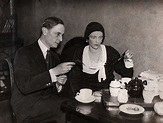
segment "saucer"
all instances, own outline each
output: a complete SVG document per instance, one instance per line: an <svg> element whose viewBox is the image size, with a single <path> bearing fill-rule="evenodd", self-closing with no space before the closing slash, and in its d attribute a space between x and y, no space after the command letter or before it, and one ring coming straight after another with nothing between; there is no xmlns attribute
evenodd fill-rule
<svg viewBox="0 0 163 123"><path fill-rule="evenodd" d="M119 110L123 112L123 113L130 114L140 114L144 112L145 111L143 107L135 104L123 104L125 105L121 105L119 108Z"/></svg>
<svg viewBox="0 0 163 123"><path fill-rule="evenodd" d="M74 98L78 101L84 103L89 103L94 101L95 99L96 98L92 95L88 98L87 99L83 99L78 95Z"/></svg>

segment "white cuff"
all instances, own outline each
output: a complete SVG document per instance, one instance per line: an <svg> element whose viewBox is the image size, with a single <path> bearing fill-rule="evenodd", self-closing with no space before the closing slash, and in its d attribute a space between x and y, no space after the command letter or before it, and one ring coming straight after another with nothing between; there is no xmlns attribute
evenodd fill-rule
<svg viewBox="0 0 163 123"><path fill-rule="evenodd" d="M51 77L52 83L57 81L57 78L52 69L50 69L49 72Z"/></svg>
<svg viewBox="0 0 163 123"><path fill-rule="evenodd" d="M132 59L124 59L125 67L128 68L132 68L134 66L133 61Z"/></svg>
<svg viewBox="0 0 163 123"><path fill-rule="evenodd" d="M62 85L57 84L57 78L52 69L50 69L49 72L51 77L52 83L56 82L56 87L58 92L60 92L62 89Z"/></svg>

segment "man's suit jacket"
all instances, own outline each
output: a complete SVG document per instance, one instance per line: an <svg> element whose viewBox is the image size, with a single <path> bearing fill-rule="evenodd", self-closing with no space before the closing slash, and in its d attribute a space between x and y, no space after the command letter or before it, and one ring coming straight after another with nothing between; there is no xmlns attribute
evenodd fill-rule
<svg viewBox="0 0 163 123"><path fill-rule="evenodd" d="M33 110L33 106L37 106L38 102L41 102L41 100L46 98L47 101L50 97L53 97L54 105L52 106L58 106L58 102L55 100L58 100L58 93L55 84L53 84L48 70L46 64L46 63L40 48L37 41L34 43L28 46L22 48L17 51L14 61L14 65L15 81L14 90L12 95L11 102L13 109L15 112L17 116L20 121L34 113L37 117L37 113L35 114ZM51 67L54 67L60 63L60 60L58 54L54 52L52 55L52 63L53 63ZM46 109L46 105L48 105L49 104L45 104L45 111Z"/></svg>

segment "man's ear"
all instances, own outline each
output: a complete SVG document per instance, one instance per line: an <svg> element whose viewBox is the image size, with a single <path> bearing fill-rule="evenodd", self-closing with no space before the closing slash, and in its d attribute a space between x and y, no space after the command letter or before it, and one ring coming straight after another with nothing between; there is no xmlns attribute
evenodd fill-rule
<svg viewBox="0 0 163 123"><path fill-rule="evenodd" d="M48 30L46 29L48 28L42 27L42 31L43 35L46 35Z"/></svg>

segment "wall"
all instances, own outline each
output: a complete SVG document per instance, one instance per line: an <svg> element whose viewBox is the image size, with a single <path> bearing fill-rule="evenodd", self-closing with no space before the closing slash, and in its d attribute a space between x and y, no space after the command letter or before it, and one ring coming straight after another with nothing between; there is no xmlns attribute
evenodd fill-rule
<svg viewBox="0 0 163 123"><path fill-rule="evenodd" d="M134 76L136 76L141 72L148 69L163 73L163 67L162 65L163 57L162 53L163 49L163 2L160 0L88 0L39 0L18 0L18 35L26 40L25 44L27 45L31 43L37 39L40 32L40 25L44 18L50 16L55 16L59 17L63 19L65 23L66 29L64 40L58 52L61 52L63 46L67 41L73 37L78 36L82 36L85 28L88 23L92 21L98 21L104 25L106 32L106 38L104 44L111 45L117 49L121 54L128 48L134 55L133 59L135 64L134 69Z"/></svg>

